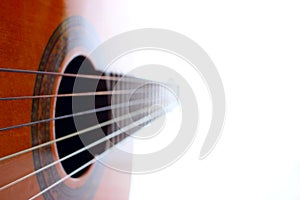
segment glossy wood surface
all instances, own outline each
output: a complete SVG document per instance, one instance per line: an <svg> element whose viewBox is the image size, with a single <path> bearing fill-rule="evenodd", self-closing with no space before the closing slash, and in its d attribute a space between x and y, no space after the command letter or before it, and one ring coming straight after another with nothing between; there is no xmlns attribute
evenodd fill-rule
<svg viewBox="0 0 300 200"><path fill-rule="evenodd" d="M99 33L102 31L98 25L101 20L101 13L98 12L99 1L81 1L77 0L67 1L63 1L57 0L53 1L35 0L29 1L3 0L0 6L0 67L7 68L37 70L39 65L45 48L52 34L59 24L65 19L70 16L81 16L91 23ZM125 174L119 173L113 170L104 167L104 174L94 199L127 199L129 194L130 176ZM0 97L30 95L34 94L35 80L35 75L0 72ZM30 122L32 113L32 100L24 100L20 101L0 101L0 128ZM34 170L32 153L26 153L26 154L0 162L0 185L2 186L31 172ZM0 132L0 157L32 147L31 138L31 131L29 126ZM21 182L0 192L0 199L26 199L41 191L36 177L33 176ZM90 177L86 176L78 179L69 179L65 182L72 187L80 187L80 184ZM72 51L70 55L80 54L81 52ZM42 195L37 199L43 199Z"/></svg>

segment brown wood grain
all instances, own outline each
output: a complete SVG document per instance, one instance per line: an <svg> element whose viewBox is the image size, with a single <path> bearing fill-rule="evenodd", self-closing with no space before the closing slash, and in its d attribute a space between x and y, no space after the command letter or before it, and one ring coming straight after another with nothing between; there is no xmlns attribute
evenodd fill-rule
<svg viewBox="0 0 300 200"><path fill-rule="evenodd" d="M24 1L14 0L1 0L0 15L0 67L6 68L38 70L42 55L50 37L58 25L66 18L70 16L77 15L84 17L94 25L98 31L97 23L100 19L100 15L97 11L98 1L65 1L57 0L53 1L37 0ZM103 179L96 194L95 199L128 199L130 175L121 174L105 167ZM15 73L0 72L0 97L18 96L25 95L33 95L35 84L35 75ZM0 101L0 128L31 122L32 100L19 100L17 101ZM0 161L0 187L28 173L34 171L33 158L31 152L8 160ZM0 132L0 157L31 147L31 136L30 127L19 128ZM10 188L0 191L0 199L27 199L40 191L39 185L35 175ZM89 8L95 8L89 11L83 10L84 4L90 4ZM76 182L85 181L80 179L68 179L71 184ZM44 199L41 195L38 199Z"/></svg>

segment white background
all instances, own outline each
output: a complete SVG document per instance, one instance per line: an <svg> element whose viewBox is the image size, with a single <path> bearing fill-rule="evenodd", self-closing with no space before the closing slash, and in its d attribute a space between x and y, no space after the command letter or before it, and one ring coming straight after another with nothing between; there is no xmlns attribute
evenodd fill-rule
<svg viewBox="0 0 300 200"><path fill-rule="evenodd" d="M215 64L223 81L226 95L226 118L222 136L213 152L205 160L198 160L201 147L207 128L206 120L201 121L201 128L193 144L187 153L177 162L164 170L150 174L133 176L131 192L131 199L135 200L172 199L193 199L216 200L224 199L237 200L296 200L300 199L300 94L300 2L295 0L254 0L250 1L240 0L179 1L169 0L128 0L121 6L113 4L116 14L112 21L117 27L111 27L113 34L140 28L160 28L172 30L183 34L198 43L209 55ZM119 21L127 21L120 25Z"/></svg>

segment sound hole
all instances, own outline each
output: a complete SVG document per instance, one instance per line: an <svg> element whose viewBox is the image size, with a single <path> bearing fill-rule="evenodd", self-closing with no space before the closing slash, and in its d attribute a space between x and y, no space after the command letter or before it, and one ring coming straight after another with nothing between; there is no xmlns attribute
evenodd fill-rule
<svg viewBox="0 0 300 200"><path fill-rule="evenodd" d="M81 127L81 129L87 128L108 119L108 112L102 112L97 114L96 112L97 117L96 121L91 120L95 113L87 114L80 116L72 117L67 118L55 121L55 131L56 139L79 131L75 124L76 121L80 120L85 127ZM55 112L56 117L73 114L72 101L76 98L82 102L82 111L93 110L93 109L107 105L107 97L89 96L81 96L79 97L65 97L57 98ZM67 174L71 173L94 158L94 156L87 150L84 151L61 162L64 169ZM57 149L59 157L62 158L80 149L84 148L87 144L84 144L79 136L75 136L57 143ZM69 63L64 73L78 74L80 67L85 67L85 73L95 75L100 73L94 70L92 63L83 56L78 56ZM71 77L63 76L59 85L58 94L68 94L73 93L73 89L76 77ZM102 81L85 79L80 80L83 83L85 91L80 92L95 92L95 88L91 87L98 84L97 90L106 90L105 85ZM85 138L89 138L91 143L99 139L99 132L95 131L92 131L85 133ZM84 174L88 170L89 166L70 177L78 178ZM102 153L105 149L105 144L102 144L95 147L97 154ZM92 98L96 102L93 106L89 103ZM103 132L107 133L106 127L103 127ZM85 64L82 66L83 60Z"/></svg>

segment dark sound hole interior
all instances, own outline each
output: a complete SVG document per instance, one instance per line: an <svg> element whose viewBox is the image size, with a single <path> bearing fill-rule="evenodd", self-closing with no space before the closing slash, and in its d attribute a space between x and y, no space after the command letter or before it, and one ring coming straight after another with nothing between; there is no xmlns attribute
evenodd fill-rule
<svg viewBox="0 0 300 200"><path fill-rule="evenodd" d="M76 170L94 158L94 156L88 151L86 150L61 162L62 165L67 174L69 174ZM76 151L85 147L87 143L84 144L79 136L75 136L59 142L57 142L57 149L60 159ZM95 71L90 61L86 60L84 56L78 56L71 61L67 67L64 73L78 74L79 70L82 71L80 67L84 67L84 74L99 75L102 73ZM79 131L74 122L75 118L73 117L69 117L55 121L55 133L56 139ZM107 96L82 96L77 98L81 101L83 106L81 107L82 111L92 110L100 107L107 106L108 98ZM107 120L109 115L109 111L96 113L96 120L90 120L95 118L95 113L88 114L80 116L76 116L76 120L80 120L85 127L81 127L81 129L87 128ZM55 117L63 116L72 114L72 103L75 97L61 97L57 99L55 111ZM95 92L95 83L97 87L96 90L106 90L106 86L105 82L92 79L83 79L82 77L81 81L85 91L79 91L82 92ZM65 94L74 93L73 89L75 80L75 77L71 77L63 76L59 87L58 94ZM88 132L83 134L90 140L88 144L92 143L99 139L99 130L98 130ZM101 154L105 149L105 143L97 146L93 147L93 152L98 152L95 154ZM77 178L84 174L89 167L87 167L70 177ZM107 134L107 127L103 127L102 131ZM84 102L91 102L91 99L95 101L94 105ZM82 66L83 60L85 64Z"/></svg>

